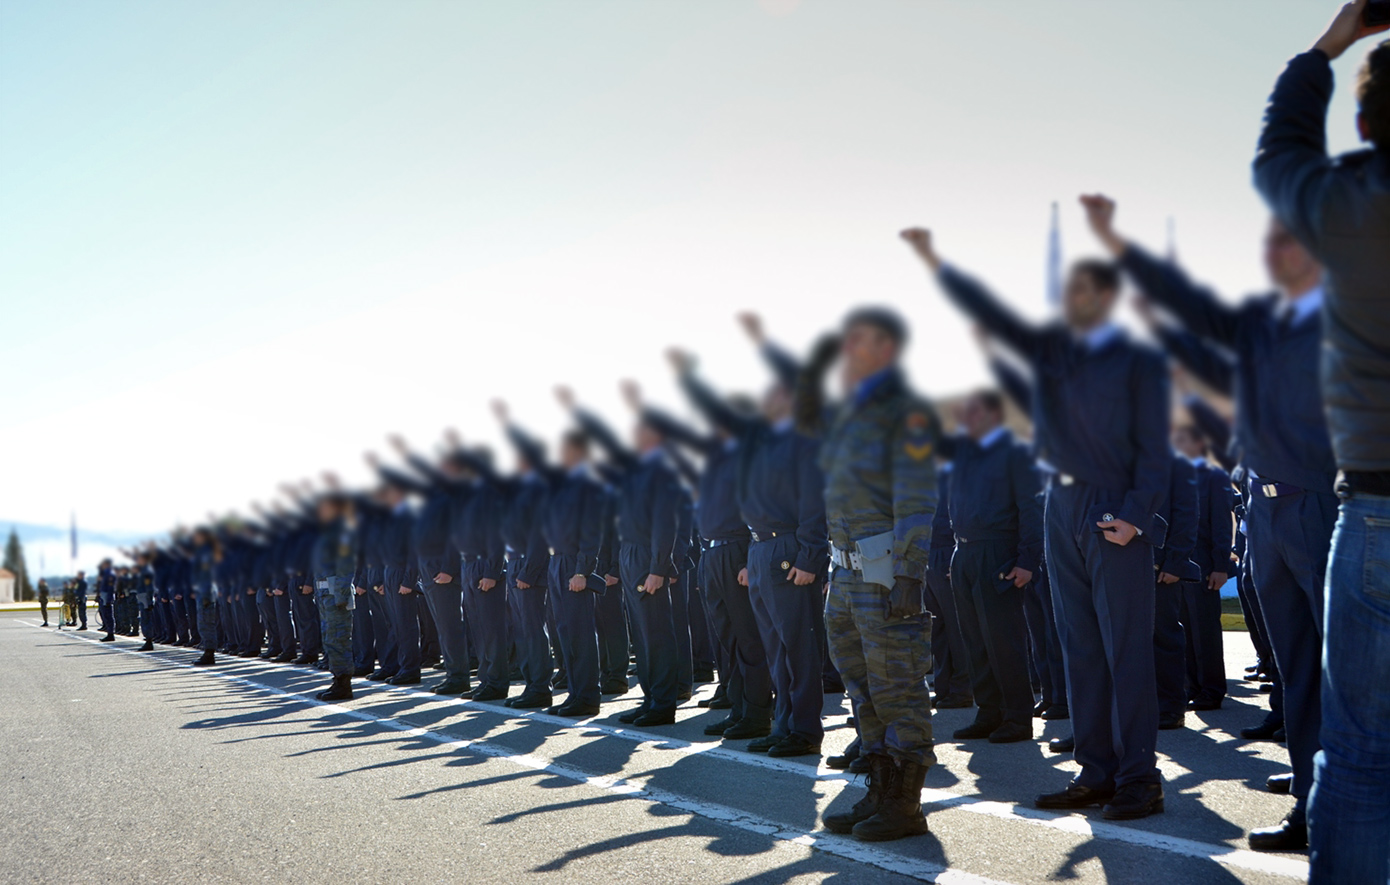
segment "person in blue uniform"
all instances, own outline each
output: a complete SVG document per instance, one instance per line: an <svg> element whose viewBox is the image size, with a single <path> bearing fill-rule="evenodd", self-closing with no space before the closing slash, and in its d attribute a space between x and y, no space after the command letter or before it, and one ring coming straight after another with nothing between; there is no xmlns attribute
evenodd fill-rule
<svg viewBox="0 0 1390 885"><path fill-rule="evenodd" d="M1184 727L1187 705L1185 681L1186 648L1185 625L1182 621L1184 584L1197 581L1201 573L1191 557L1198 538L1198 494L1195 468L1185 457L1174 456L1169 489L1161 515L1168 525L1163 546L1155 551L1155 616L1154 639L1155 671L1160 730L1174 730Z"/></svg>
<svg viewBox="0 0 1390 885"><path fill-rule="evenodd" d="M213 666L216 662L215 654L218 632L218 612L216 598L218 590L215 581L215 570L222 558L221 548L214 533L205 527L200 527L194 530L191 540L190 575L191 592L197 606L198 632L202 643L203 653L193 666Z"/></svg>
<svg viewBox="0 0 1390 885"><path fill-rule="evenodd" d="M975 721L953 734L957 740L987 739L994 744L1031 739L1034 699L1028 672L1027 628L1024 612L1024 591L1032 581L1042 556L1042 510L1037 497L1040 483L1027 447L1017 442L1004 424L1004 402L995 391L976 391L961 404L960 424L965 434L952 441L952 468L947 475L950 526L956 542L949 572L958 619L967 652L974 700L978 708Z"/></svg>
<svg viewBox="0 0 1390 885"><path fill-rule="evenodd" d="M828 534L825 521L824 482L817 460L818 443L795 430L792 412L792 390L779 378L764 395L760 416L737 413L695 374L693 357L674 349L669 355L685 392L710 423L737 440L740 464L737 476L740 512L750 531L751 541L744 578L769 662L775 700L771 733L750 742L747 749L779 757L819 754L824 733L822 674L825 652L815 625L823 622L821 590L828 567Z"/></svg>
<svg viewBox="0 0 1390 885"><path fill-rule="evenodd" d="M931 647L933 662L932 678L934 695L931 706L940 709L968 708L974 706L968 656L957 613L955 598L951 585L950 566L956 543L951 527L949 508L949 476L952 466L950 461L944 461L937 472L938 506L934 514L924 594L927 609L932 615Z"/></svg>
<svg viewBox="0 0 1390 885"><path fill-rule="evenodd" d="M103 559L99 565L96 586L99 615L105 635L100 641L104 642L115 642L115 621L116 573L110 559Z"/></svg>
<svg viewBox="0 0 1390 885"><path fill-rule="evenodd" d="M554 667L546 625L549 589L549 545L546 539L544 521L548 506L549 486L553 474L548 475L543 446L537 441L517 449L517 480L500 523L501 538L505 546L507 593L516 663L524 682L522 694L506 701L506 706L521 709L548 708L553 700L551 683ZM504 431L510 427L509 413L504 402L497 400L492 403L493 411Z"/></svg>
<svg viewBox="0 0 1390 885"><path fill-rule="evenodd" d="M916 229L902 233L953 302L1032 367L1036 381L1034 416L1039 456L1055 467L1045 505L1045 555L1063 641L1079 774L1063 790L1036 797L1038 807L1068 809L1101 805L1107 819L1136 819L1164 810L1164 794L1156 763L1157 709L1153 649L1155 547L1162 547L1165 526L1158 514L1170 480L1168 376L1161 355L1133 344L1110 318L1119 294L1119 275L1110 264L1088 260L1074 265L1064 292L1064 322L1038 327L1023 321L978 282L940 261L928 230Z"/></svg>
<svg viewBox="0 0 1390 885"><path fill-rule="evenodd" d="M700 578L708 599L714 634L721 647L721 674L728 706L727 716L704 727L705 734L729 740L750 740L767 736L771 731L772 703L772 679L744 571L747 564L750 533L740 511L738 493L740 439L718 423L711 433L702 433L663 410L642 402L634 389L631 403L646 421L658 427L666 438L704 457L704 465L698 479L698 530L704 549L700 558ZM755 410L751 403L730 400L729 408L751 419Z"/></svg>
<svg viewBox="0 0 1390 885"><path fill-rule="evenodd" d="M1292 792L1297 801L1288 816L1275 826L1251 831L1248 844L1254 850L1295 850L1307 845L1306 807L1319 740L1323 588L1337 505L1334 489L1336 468L1319 385L1323 268L1279 220L1271 220L1265 242L1265 265L1278 291L1231 306L1210 290L1192 282L1176 265L1156 258L1114 230L1115 203L1105 196L1082 197L1093 232L1150 299L1172 313L1188 330L1230 351L1236 360L1236 427L1250 490L1246 516L1251 574L1282 681L1286 734L1294 776Z"/></svg>
<svg viewBox="0 0 1390 885"><path fill-rule="evenodd" d="M1181 616L1186 640L1186 690L1189 710L1204 711L1220 709L1227 692L1221 618L1221 590L1233 572L1234 493L1229 474L1207 458L1208 441L1194 425L1179 425L1173 431L1173 447L1195 466L1197 493L1197 541L1191 558L1198 567L1197 580L1184 582Z"/></svg>
<svg viewBox="0 0 1390 885"><path fill-rule="evenodd" d="M504 546L500 532L500 523L508 505L508 486L492 465L491 452L485 449L456 447L450 456L462 471L463 484L454 506L452 530L454 542L461 555L463 603L477 659L478 685L470 696L474 701L485 702L505 700L509 692L509 671L508 650L510 646L506 592Z"/></svg>
<svg viewBox="0 0 1390 885"><path fill-rule="evenodd" d="M539 442L511 421L504 407L497 414L506 426L507 436L525 462L542 473L547 491L538 514L542 535L548 554L545 582L555 626L554 639L558 656L565 660L568 695L564 702L548 709L550 714L583 719L600 713L601 675L597 612L598 598L622 592L608 583L601 573L600 553L605 532L613 530L604 489L590 461L590 440L584 432L572 429L564 434L559 450L559 465L548 465ZM562 405L574 402L567 392L561 393ZM533 690L538 697L545 689L538 684Z"/></svg>
<svg viewBox="0 0 1390 885"><path fill-rule="evenodd" d="M620 580L633 632L639 682L645 695L641 706L620 716L620 720L641 726L674 725L679 697L679 671L670 580L680 574L674 558L678 525L678 509L682 492L678 478L667 457L659 430L647 422L639 422L634 432L634 448L623 445L607 425L592 412L575 406L572 392L563 387L556 391L562 405L569 409L582 430L604 450L618 483L617 533Z"/></svg>

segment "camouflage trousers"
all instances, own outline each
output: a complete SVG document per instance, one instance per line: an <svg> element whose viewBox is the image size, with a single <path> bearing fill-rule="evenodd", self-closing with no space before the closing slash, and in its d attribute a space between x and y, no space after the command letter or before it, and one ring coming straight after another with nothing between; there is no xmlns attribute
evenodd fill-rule
<svg viewBox="0 0 1390 885"><path fill-rule="evenodd" d="M316 597L322 633L323 651L328 670L334 676L351 675L354 669L352 651L353 604L341 602L341 594L324 590L317 590Z"/></svg>
<svg viewBox="0 0 1390 885"><path fill-rule="evenodd" d="M930 614L889 621L886 617L888 589L880 585L863 582L855 571L835 567L825 613L830 655L846 686L858 724L863 753L887 755L899 761L910 761L926 766L934 765L930 693L925 679L931 669Z"/></svg>

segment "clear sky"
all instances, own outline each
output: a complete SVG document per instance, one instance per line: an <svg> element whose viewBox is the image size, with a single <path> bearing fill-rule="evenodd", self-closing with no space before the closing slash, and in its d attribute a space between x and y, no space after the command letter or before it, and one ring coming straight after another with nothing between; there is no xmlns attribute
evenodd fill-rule
<svg viewBox="0 0 1390 885"><path fill-rule="evenodd" d="M702 354L704 372L728 389L760 389L766 376L731 319L738 309L760 310L773 334L799 349L859 301L897 304L914 322L911 374L925 392L952 393L985 380L968 332L894 235L908 223L932 226L947 258L984 276L1024 310L1042 316L1048 204L1060 200L1067 256L1093 251L1074 196L1100 189L1120 199L1120 228L1161 248L1171 215L1184 263L1234 296L1263 286L1258 244L1266 216L1248 181L1263 100L1285 59L1310 45L1338 4L1311 0L1157 0L1150 2L759 0L463 2L7 0L0 16L0 518L65 525L72 509L85 527L154 532L272 495L276 485L334 466L349 480L366 481L360 455L396 430L424 449L450 424L475 441L496 439L487 400L505 394L519 419L548 434L561 425L550 387L565 379L588 401L622 421L615 381L642 378L653 401L680 404L661 353L676 341ZM1335 148L1354 147L1350 82L1359 49L1340 62L1331 130Z"/></svg>

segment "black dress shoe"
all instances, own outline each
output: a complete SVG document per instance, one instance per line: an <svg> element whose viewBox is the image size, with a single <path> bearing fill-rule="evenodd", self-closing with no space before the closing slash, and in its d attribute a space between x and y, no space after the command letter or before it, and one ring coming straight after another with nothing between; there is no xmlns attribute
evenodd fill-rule
<svg viewBox="0 0 1390 885"><path fill-rule="evenodd" d="M934 708L943 709L960 709L969 708L974 706L973 699L967 696L947 696L943 697L938 695L933 701Z"/></svg>
<svg viewBox="0 0 1390 885"><path fill-rule="evenodd" d="M1032 713L1033 717L1041 717L1042 713L1048 708L1049 704L1044 701L1040 701L1035 704Z"/></svg>
<svg viewBox="0 0 1390 885"><path fill-rule="evenodd" d="M1074 735L1069 735L1065 737L1055 738L1050 740L1048 746L1050 752L1058 754L1069 753L1074 752L1075 746L1075 740Z"/></svg>
<svg viewBox="0 0 1390 885"><path fill-rule="evenodd" d="M139 649L139 651L144 652L149 652L155 649L154 642L147 640Z"/></svg>
<svg viewBox="0 0 1390 885"><path fill-rule="evenodd" d="M515 709L534 709L549 708L552 704L552 697L547 694L534 694L528 695L524 694L506 701L506 706Z"/></svg>
<svg viewBox="0 0 1390 885"><path fill-rule="evenodd" d="M366 677L369 681L380 682L386 682L393 678L397 674L394 672L388 672L381 669L378 669Z"/></svg>
<svg viewBox="0 0 1390 885"><path fill-rule="evenodd" d="M626 724L632 724L641 716L648 711L644 704L638 707L620 714L618 717L619 722Z"/></svg>
<svg viewBox="0 0 1390 885"><path fill-rule="evenodd" d="M1004 722L988 734L988 742L999 744L1031 740L1033 736L1031 725L1017 722Z"/></svg>
<svg viewBox="0 0 1390 885"><path fill-rule="evenodd" d="M952 737L956 740L965 740L984 739L989 737L1002 723L998 721L988 722L977 721L970 725L955 731Z"/></svg>
<svg viewBox="0 0 1390 885"><path fill-rule="evenodd" d="M1273 692L1274 687L1272 683L1261 683L1258 687L1258 691L1261 693L1269 694Z"/></svg>
<svg viewBox="0 0 1390 885"><path fill-rule="evenodd" d="M395 686L416 685L421 683L421 676L418 672L411 674L398 674L386 680L387 683Z"/></svg>
<svg viewBox="0 0 1390 885"><path fill-rule="evenodd" d="M1178 713L1160 714L1158 722L1158 730L1173 730L1182 729L1185 725L1185 712L1176 712Z"/></svg>
<svg viewBox="0 0 1390 885"><path fill-rule="evenodd" d="M1279 774L1272 775L1267 778L1266 785L1268 791L1272 793L1281 794L1287 794L1290 792L1293 779L1292 773Z"/></svg>
<svg viewBox="0 0 1390 885"><path fill-rule="evenodd" d="M697 684L707 684L715 681L715 672L711 669L696 669L693 674L693 681Z"/></svg>
<svg viewBox="0 0 1390 885"><path fill-rule="evenodd" d="M213 666L216 664L215 653L210 649L204 651L202 655L198 660L194 662L193 666L200 667Z"/></svg>
<svg viewBox="0 0 1390 885"><path fill-rule="evenodd" d="M470 684L468 680L460 678L447 678L436 685L432 690L432 693L443 696L456 696L461 695L470 690Z"/></svg>
<svg viewBox="0 0 1390 885"><path fill-rule="evenodd" d="M568 701L561 705L549 708L546 712L551 715L570 718L586 718L599 715L601 706L594 704L572 703Z"/></svg>
<svg viewBox="0 0 1390 885"><path fill-rule="evenodd" d="M78 629L74 632L83 632L88 630L88 628L85 624L77 628Z"/></svg>
<svg viewBox="0 0 1390 885"><path fill-rule="evenodd" d="M707 725L703 729L703 733L708 736L722 736L725 731L733 727L736 723L732 716L728 716L721 720Z"/></svg>
<svg viewBox="0 0 1390 885"><path fill-rule="evenodd" d="M274 659L275 662L284 663L291 663L295 661L297 654L293 651L286 651Z"/></svg>
<svg viewBox="0 0 1390 885"><path fill-rule="evenodd" d="M629 689L628 681L624 680L608 680L603 682L600 687L601 694L625 694Z"/></svg>
<svg viewBox="0 0 1390 885"><path fill-rule="evenodd" d="M1306 850L1308 844L1306 820L1300 815L1292 815L1275 826L1251 831L1248 837L1249 848L1256 851L1285 852Z"/></svg>
<svg viewBox="0 0 1390 885"><path fill-rule="evenodd" d="M1070 718L1069 706L1065 704L1059 704L1055 703L1051 705L1042 713L1041 718L1046 721L1066 720Z"/></svg>
<svg viewBox="0 0 1390 885"><path fill-rule="evenodd" d="M471 700L478 702L492 702L500 700L505 700L507 696L507 689L491 688L482 688L471 695Z"/></svg>
<svg viewBox="0 0 1390 885"><path fill-rule="evenodd" d="M814 755L819 755L821 751L821 743L800 734L792 733L767 750L768 756L781 758Z"/></svg>
<svg viewBox="0 0 1390 885"><path fill-rule="evenodd" d="M751 740L764 738L771 734L771 722L754 719L743 718L721 733L724 740Z"/></svg>
<svg viewBox="0 0 1390 885"><path fill-rule="evenodd" d="M1164 812L1164 796L1161 784L1141 783L1130 783L1118 788L1110 802L1103 807L1103 818L1111 820L1133 820Z"/></svg>
<svg viewBox="0 0 1390 885"><path fill-rule="evenodd" d="M1063 791L1043 794L1036 797L1034 806L1044 809L1077 809L1100 805L1105 805L1111 801L1115 794L1113 790L1093 789L1071 781Z"/></svg>
<svg viewBox="0 0 1390 885"><path fill-rule="evenodd" d="M786 735L779 735L769 734L757 739L751 740L745 748L748 752L760 752L764 753L768 752L771 748L785 739Z"/></svg>
<svg viewBox="0 0 1390 885"><path fill-rule="evenodd" d="M374 672L375 672L373 667L368 666L366 667L360 667L355 669L352 674L354 678L367 678Z"/></svg>
<svg viewBox="0 0 1390 885"><path fill-rule="evenodd" d="M108 634L102 638L99 642L115 642L115 634Z"/></svg>
<svg viewBox="0 0 1390 885"><path fill-rule="evenodd" d="M663 710L650 710L637 717L632 724L640 727L674 725L676 720L676 713L675 708Z"/></svg>
<svg viewBox="0 0 1390 885"><path fill-rule="evenodd" d="M1203 699L1193 699L1189 704L1189 709L1196 711L1211 711L1221 709L1223 703L1222 699L1215 700Z"/></svg>
<svg viewBox="0 0 1390 885"><path fill-rule="evenodd" d="M1250 740L1274 740L1277 732L1281 730L1281 726L1266 721L1260 725L1242 728L1240 732L1240 737Z"/></svg>

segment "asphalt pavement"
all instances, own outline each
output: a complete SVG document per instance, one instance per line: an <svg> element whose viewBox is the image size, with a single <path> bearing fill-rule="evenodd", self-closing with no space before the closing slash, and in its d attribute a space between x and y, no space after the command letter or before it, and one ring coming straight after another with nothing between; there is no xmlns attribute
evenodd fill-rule
<svg viewBox="0 0 1390 885"><path fill-rule="evenodd" d="M869 845L819 829L819 814L854 803L863 785L810 759L777 760L704 737L701 729L724 714L685 704L674 727L635 729L616 720L641 699L635 688L592 720L576 721L428 694L428 686L395 688L356 680L356 699L332 706L312 699L329 681L320 670L232 658L211 670L192 669L195 651L162 648L139 654L137 639L99 644L100 633L42 630L32 613L0 614L0 740L8 778L0 814L0 882L94 882L487 883L893 883L921 881L971 885L1054 882L1288 883L1306 879L1306 856L1257 854L1244 849L1245 831L1279 821L1293 800L1264 791L1265 777L1288 769L1283 746L1239 739L1238 730L1261 720L1268 702L1240 671L1254 659L1245 633L1225 633L1232 695L1218 712L1189 713L1186 729L1160 733L1158 748L1167 797L1167 812L1138 822L1106 822L1099 813L1057 814L1031 808L1035 793L1061 788L1076 769L1070 757L1049 754L1045 740L1070 732L1070 722L1035 722L1036 741L1005 745L952 742L950 734L974 717L969 709L936 713L937 758L923 793L931 834L893 843ZM826 696L828 756L851 740L845 698Z"/></svg>

